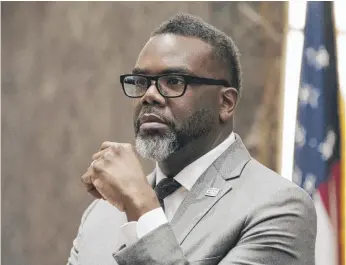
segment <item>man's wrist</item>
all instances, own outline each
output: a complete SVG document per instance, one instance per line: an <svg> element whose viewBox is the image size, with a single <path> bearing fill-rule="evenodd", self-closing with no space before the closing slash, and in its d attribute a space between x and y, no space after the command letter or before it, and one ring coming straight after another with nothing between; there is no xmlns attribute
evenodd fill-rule
<svg viewBox="0 0 346 265"><path fill-rule="evenodd" d="M127 219L129 222L134 221L138 221L139 218L146 213L150 211L160 207L160 205L155 193L152 189L151 187L150 187L147 192L142 190L142 191L137 193L137 196L131 196L126 199L125 206L125 212L127 216ZM138 194L144 194L144 196L138 196Z"/></svg>

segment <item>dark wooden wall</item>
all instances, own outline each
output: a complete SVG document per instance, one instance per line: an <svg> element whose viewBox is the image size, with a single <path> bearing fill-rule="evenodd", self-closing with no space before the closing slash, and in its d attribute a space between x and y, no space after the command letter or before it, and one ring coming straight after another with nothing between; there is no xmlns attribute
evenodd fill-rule
<svg viewBox="0 0 346 265"><path fill-rule="evenodd" d="M277 114L272 115L270 124L263 122L265 114L257 114L277 108L280 91L278 84L272 73L278 73L279 65L267 63L281 61L281 54L284 10L283 3L249 2L96 2L1 2L2 49L1 54L2 104L2 191L2 265L56 265L65 263L83 211L92 198L82 189L79 178L89 164L92 155L104 140L132 142L132 102L123 96L119 83L119 74L130 71L142 46L147 40L150 32L163 21L180 11L196 14L233 36L241 51L244 70L244 90L236 121L236 130L250 146L253 155L275 170L276 144L263 155L263 150L267 150L266 143L275 142ZM258 128L267 128L272 136L258 134ZM265 17L256 22L251 12ZM153 165L144 161L146 172L150 171ZM270 83L271 94L266 93Z"/></svg>

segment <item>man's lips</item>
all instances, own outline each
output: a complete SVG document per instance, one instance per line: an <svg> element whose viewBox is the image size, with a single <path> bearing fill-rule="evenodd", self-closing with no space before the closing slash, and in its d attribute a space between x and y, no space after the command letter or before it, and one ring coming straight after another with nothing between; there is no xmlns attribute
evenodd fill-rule
<svg viewBox="0 0 346 265"><path fill-rule="evenodd" d="M156 123L160 123L164 124L164 121L157 116L158 115L150 114L144 114L140 119L140 125L142 125L144 123L150 123L154 122Z"/></svg>
<svg viewBox="0 0 346 265"><path fill-rule="evenodd" d="M165 129L168 127L163 120L156 115L152 114L144 114L140 119L139 123L140 125L140 129L143 130L154 130Z"/></svg>

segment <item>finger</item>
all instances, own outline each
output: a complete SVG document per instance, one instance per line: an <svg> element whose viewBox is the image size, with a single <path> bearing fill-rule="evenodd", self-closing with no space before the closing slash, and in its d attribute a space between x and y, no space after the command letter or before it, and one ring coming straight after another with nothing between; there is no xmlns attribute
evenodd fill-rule
<svg viewBox="0 0 346 265"><path fill-rule="evenodd" d="M90 166L91 174L91 182L99 176L97 174L103 171L105 167L104 166L105 162L104 159L100 158L98 159L93 161Z"/></svg>
<svg viewBox="0 0 346 265"><path fill-rule="evenodd" d="M104 155L107 151L107 149L105 149L96 153L92 156L92 160L96 160L104 156Z"/></svg>
<svg viewBox="0 0 346 265"><path fill-rule="evenodd" d="M107 198L106 194L109 193L108 189L109 187L105 182L100 179L95 179L93 182L93 184L96 190L100 195L103 198L107 200Z"/></svg>
<svg viewBox="0 0 346 265"><path fill-rule="evenodd" d="M81 178L82 182L86 184L92 184L94 180L98 178L100 176L99 172L102 171L103 167L103 163L102 160L94 160L89 167L87 171Z"/></svg>
<svg viewBox="0 0 346 265"><path fill-rule="evenodd" d="M95 198L99 199L103 198L102 196L97 190L94 186L95 185L91 184L83 183L88 193L95 197Z"/></svg>
<svg viewBox="0 0 346 265"><path fill-rule="evenodd" d="M86 189L88 193L89 193L96 198L100 199L103 198L102 196L97 190L92 183L92 174L91 170L93 170L89 167L87 172L81 177L82 182Z"/></svg>
<svg viewBox="0 0 346 265"><path fill-rule="evenodd" d="M118 146L118 143L114 142L105 141L101 146L100 150L103 150L113 146L116 147Z"/></svg>
<svg viewBox="0 0 346 265"><path fill-rule="evenodd" d="M111 186L100 179L96 179L93 183L95 187L101 195L102 196L104 200L106 200L110 203L116 207L121 211L124 212L124 205L121 200L119 196L120 195L114 194L114 191Z"/></svg>
<svg viewBox="0 0 346 265"><path fill-rule="evenodd" d="M89 191L88 189L88 193L89 193L93 196L98 199L104 199L105 201L105 198L99 193L97 189L93 186Z"/></svg>
<svg viewBox="0 0 346 265"><path fill-rule="evenodd" d="M87 172L81 176L81 181L85 184L92 184L92 172L90 167L89 167Z"/></svg>

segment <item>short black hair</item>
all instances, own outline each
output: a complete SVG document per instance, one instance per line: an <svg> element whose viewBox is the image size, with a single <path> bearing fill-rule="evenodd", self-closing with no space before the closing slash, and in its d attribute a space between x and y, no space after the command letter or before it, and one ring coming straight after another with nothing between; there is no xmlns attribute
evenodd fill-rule
<svg viewBox="0 0 346 265"><path fill-rule="evenodd" d="M231 37L227 36L224 32L205 22L201 18L184 13L179 13L170 19L164 22L156 29L152 32L151 37L163 34L171 34L189 37L196 37L209 44L213 47L213 56L217 62L220 62L222 68L225 69L228 74L228 80L231 86L235 88L240 92L242 83L242 76L240 60L240 54L238 49Z"/></svg>

